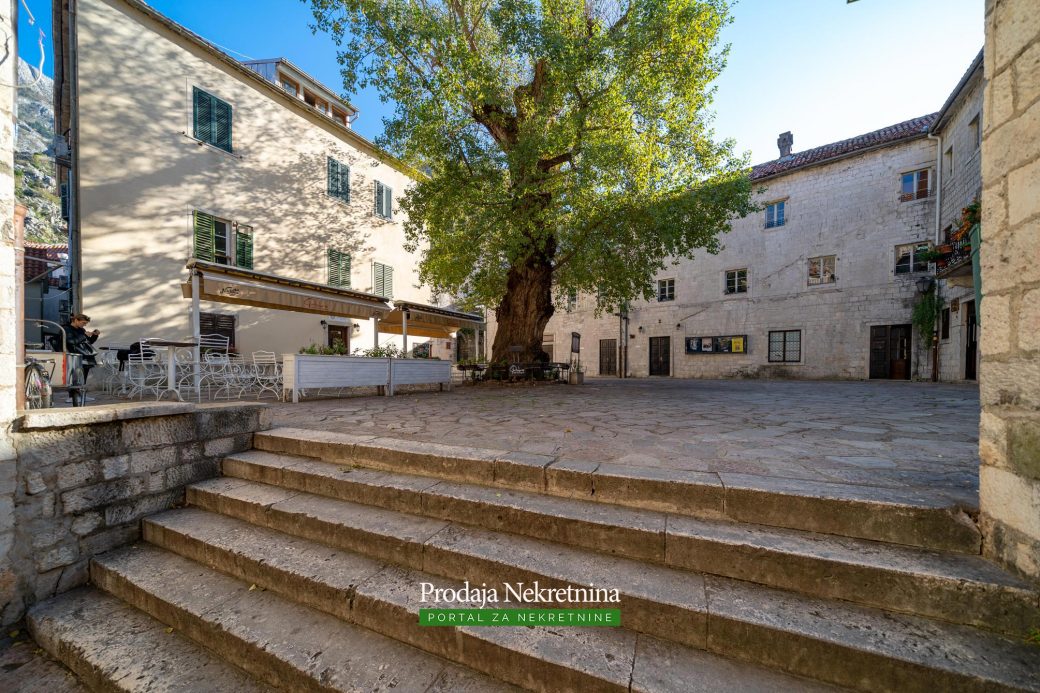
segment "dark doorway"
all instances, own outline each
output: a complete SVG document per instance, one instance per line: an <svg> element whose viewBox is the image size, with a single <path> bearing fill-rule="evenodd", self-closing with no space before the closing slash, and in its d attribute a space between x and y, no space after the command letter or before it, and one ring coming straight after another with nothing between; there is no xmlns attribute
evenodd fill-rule
<svg viewBox="0 0 1040 693"><path fill-rule="evenodd" d="M649 374L652 376L670 376L670 337L649 337L650 355Z"/></svg>
<svg viewBox="0 0 1040 693"><path fill-rule="evenodd" d="M617 375L617 340L613 339L599 340L599 375Z"/></svg>
<svg viewBox="0 0 1040 693"><path fill-rule="evenodd" d="M350 326L344 325L333 325L329 324L327 328L327 345L331 347L335 346L336 342L341 342L349 353L350 339Z"/></svg>
<svg viewBox="0 0 1040 693"><path fill-rule="evenodd" d="M909 380L911 367L911 353L912 325L883 325L871 327L870 340L870 354L869 377L873 379L886 379Z"/></svg>
<svg viewBox="0 0 1040 693"><path fill-rule="evenodd" d="M965 340L965 379L970 380L977 380L977 372L978 334L975 307L975 301L967 301L964 305L962 309L966 311L965 316L966 331Z"/></svg>

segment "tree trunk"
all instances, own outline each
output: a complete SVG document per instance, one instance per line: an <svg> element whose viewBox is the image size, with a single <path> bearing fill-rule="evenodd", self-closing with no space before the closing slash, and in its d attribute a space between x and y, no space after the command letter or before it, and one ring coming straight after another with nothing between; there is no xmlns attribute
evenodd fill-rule
<svg viewBox="0 0 1040 693"><path fill-rule="evenodd" d="M542 359L542 341L544 329L554 312L551 293L552 287L552 266L546 258L534 256L528 259L524 264L511 268L508 274L506 292L496 310L497 329L492 349L492 363L531 363ZM519 353L510 352L510 347L520 346Z"/></svg>

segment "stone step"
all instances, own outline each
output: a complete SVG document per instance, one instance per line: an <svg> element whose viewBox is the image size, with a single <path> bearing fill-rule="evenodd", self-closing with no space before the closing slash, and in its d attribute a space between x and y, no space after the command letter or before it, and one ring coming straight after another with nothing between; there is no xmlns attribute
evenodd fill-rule
<svg viewBox="0 0 1040 693"><path fill-rule="evenodd" d="M274 687L290 691L459 691L466 692L505 691L513 688L433 655L359 627L222 574L170 552L144 543L96 556L91 563L91 580L102 590L143 611L220 657ZM218 686L204 686L195 690L223 690ZM352 595L342 592L338 597L346 602Z"/></svg>
<svg viewBox="0 0 1040 693"><path fill-rule="evenodd" d="M556 689L624 688L629 670L660 673L664 662L652 663L645 646L679 661L696 660L689 647L626 631L641 630L663 635L701 649L698 668L703 671L714 653L861 690L1040 690L1039 654L1033 647L982 631L910 617L901 617L836 602L802 598L732 580L700 576L501 535L497 544L486 533L447 525L427 542L421 569L394 565L349 551L333 551L329 546L195 508L185 508L146 519L144 536L156 545L363 626L528 687L541 687L527 677L534 671L546 671ZM467 606L420 602L422 582L445 588L459 588L461 580L440 578L445 572L470 574L470 584L501 588L500 582L539 580L542 586L564 585L618 587L624 630L605 628L518 629L459 627L457 636L417 625L419 607ZM717 681L716 690L746 690L738 681ZM560 666L550 670L544 659L555 657ZM746 665L759 678L765 675L754 666ZM548 643L539 637L552 631ZM690 690L682 685L664 690ZM811 687L803 679L799 690Z"/></svg>
<svg viewBox="0 0 1040 693"><path fill-rule="evenodd" d="M255 434L254 445L257 450L308 456L330 462L514 490L574 498L709 519L722 519L979 555L982 536L968 512L951 501L905 489L878 488L740 474L666 470L553 458L549 456L325 431L282 427Z"/></svg>
<svg viewBox="0 0 1040 693"><path fill-rule="evenodd" d="M221 525L213 538L233 537L228 543L199 546L167 535L165 539L227 574L216 571L188 558L147 544L96 558L92 571L105 589L110 589L163 615L162 619L211 644L224 656L241 659L255 669L281 669L271 677L287 690L512 691L512 686L443 660L441 656L507 678L531 691L685 691L696 690L823 691L829 687L617 629L424 627L418 625L419 573L297 540L280 541L277 533L240 523L237 532ZM658 670L666 661L671 671Z"/></svg>
<svg viewBox="0 0 1040 693"><path fill-rule="evenodd" d="M72 670L91 690L138 692L156 691L194 693L205 690L233 693L259 693L272 689L193 642L170 630L165 624L112 596L89 587L82 587L31 607L27 617L27 625L32 636L41 647Z"/></svg>
<svg viewBox="0 0 1040 693"><path fill-rule="evenodd" d="M978 556L938 552L877 542L718 520L708 520L584 501L330 464L313 459L251 450L224 458L225 479L188 489L189 501L224 513L222 505L238 500L231 488L219 499L202 499L208 489L223 489L231 477L268 484L247 502L263 506L269 493L275 511L297 507L288 497L298 491L499 531L504 531L621 556L749 581L820 597L841 599L888 610L919 615L1021 635L1040 622L1040 591ZM371 537L392 552L417 551L417 543L402 544L410 535ZM239 516L250 519L257 513L239 508Z"/></svg>

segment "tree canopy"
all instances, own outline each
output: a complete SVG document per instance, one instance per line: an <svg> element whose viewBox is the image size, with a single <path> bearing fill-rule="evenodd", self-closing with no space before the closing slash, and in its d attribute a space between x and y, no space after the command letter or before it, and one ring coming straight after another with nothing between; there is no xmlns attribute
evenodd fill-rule
<svg viewBox="0 0 1040 693"><path fill-rule="evenodd" d="M719 32L730 20L728 0L311 0L317 28L328 32L341 44L340 61L347 92L373 84L384 99L396 105L379 144L427 174L401 200L410 244L423 248L420 276L424 284L497 309L500 322L534 311L543 329L556 304L573 292L595 293L603 309L633 298L651 296L653 277L667 259L690 255L698 247L714 253L730 219L752 210L746 159L734 154L732 141L716 139L712 126L712 83L724 67L727 49L719 45Z"/></svg>

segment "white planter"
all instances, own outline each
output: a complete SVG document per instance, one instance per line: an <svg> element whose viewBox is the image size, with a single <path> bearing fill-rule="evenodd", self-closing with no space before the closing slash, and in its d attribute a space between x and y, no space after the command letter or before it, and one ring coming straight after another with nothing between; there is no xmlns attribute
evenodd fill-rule
<svg viewBox="0 0 1040 693"><path fill-rule="evenodd" d="M292 392L292 402L298 402L300 391L310 388L385 387L387 395L393 395L395 385L425 384L451 385L451 362L441 360L373 358L346 356L295 354L284 354L283 359L283 391Z"/></svg>

